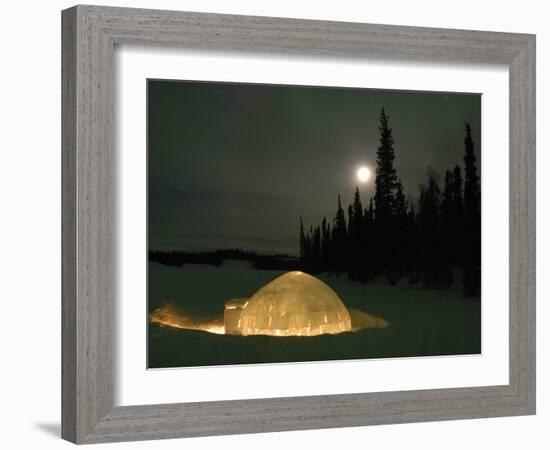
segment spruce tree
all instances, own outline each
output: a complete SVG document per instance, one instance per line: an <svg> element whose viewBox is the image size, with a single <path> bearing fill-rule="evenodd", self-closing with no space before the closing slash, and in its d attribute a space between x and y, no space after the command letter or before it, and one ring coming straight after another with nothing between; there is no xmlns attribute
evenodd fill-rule
<svg viewBox="0 0 550 450"><path fill-rule="evenodd" d="M392 213L396 218L401 219L407 216L408 207L408 203L406 199L403 191L403 187L400 178L396 184L396 190L395 197L392 203Z"/></svg>
<svg viewBox="0 0 550 450"><path fill-rule="evenodd" d="M466 122L465 127L466 135L464 141L465 149L464 162L465 166L464 191L464 274L464 286L466 294L470 296L475 296L479 291L481 283L481 202L480 180L477 171L475 151L474 143L472 137L470 124Z"/></svg>
<svg viewBox="0 0 550 450"><path fill-rule="evenodd" d="M329 260L330 244L330 227L327 223L326 217L323 218L321 225L321 247L320 251L321 267L321 271L324 271L328 269Z"/></svg>
<svg viewBox="0 0 550 450"><path fill-rule="evenodd" d="M336 214L334 220L334 232L341 235L341 236L345 236L346 232L346 221L344 212L341 201L341 197L338 193L338 206Z"/></svg>
<svg viewBox="0 0 550 450"><path fill-rule="evenodd" d="M357 186L354 195L354 200L352 205L353 209L353 214L355 222L356 220L356 224L358 227L363 218L363 208L362 203L360 197L360 193L358 188Z"/></svg>
<svg viewBox="0 0 550 450"><path fill-rule="evenodd" d="M306 245L307 247L305 232L303 223L303 219L300 215L300 230L299 235L300 257L300 263L301 267L305 269L306 259Z"/></svg>
<svg viewBox="0 0 550 450"><path fill-rule="evenodd" d="M471 133L471 127L469 123L465 123L466 135L464 142L465 148L464 162L465 166L464 197L465 213L468 219L475 220L480 212L480 201L481 203L479 178L477 173L476 158L474 151L475 148Z"/></svg>
<svg viewBox="0 0 550 450"><path fill-rule="evenodd" d="M462 186L463 184L460 166L456 165L453 171L453 176L452 195L453 203L456 210L457 214L461 216L463 212L463 207Z"/></svg>
<svg viewBox="0 0 550 450"><path fill-rule="evenodd" d="M443 226L444 243L447 253L447 257L450 264L454 266L461 264L464 244L463 202L462 197L462 175L460 167L456 166L452 171L447 171L445 178L445 187L443 191L442 216Z"/></svg>
<svg viewBox="0 0 550 450"><path fill-rule="evenodd" d="M448 210L450 210L452 206L452 175L450 170L446 170L444 181L444 186L443 195L442 206L444 213Z"/></svg>
<svg viewBox="0 0 550 450"><path fill-rule="evenodd" d="M360 196L359 190L356 186L353 203L350 206L350 215L348 235L349 259L348 273L351 280L363 280L363 261L365 257L364 253L363 232L363 208Z"/></svg>
<svg viewBox="0 0 550 450"><path fill-rule="evenodd" d="M454 199L453 197L454 179L453 171L447 170L445 174L444 182L444 186L441 204L441 228L440 233L442 256L442 271L443 275L442 285L449 286L452 284L453 276L452 277L453 251L455 245L455 223L456 219Z"/></svg>
<svg viewBox="0 0 550 450"><path fill-rule="evenodd" d="M380 144L377 150L377 163L375 185L375 193L374 200L376 211L376 219L379 224L387 224L390 219L393 200L397 182L396 170L393 166L395 155L393 146L394 142L391 129L389 126L389 118L386 114L383 107L379 117Z"/></svg>
<svg viewBox="0 0 550 450"><path fill-rule="evenodd" d="M377 161L374 202L375 210L376 248L377 264L381 270L386 272L390 271L394 256L392 254L395 243L392 227L392 211L394 204L394 197L397 185L397 178L396 171L393 165L395 158L393 145L394 141L391 128L389 126L389 117L387 116L384 108L382 108L379 118L380 143L377 152Z"/></svg>
<svg viewBox="0 0 550 450"><path fill-rule="evenodd" d="M369 202L369 206L365 213L364 222L365 248L365 252L366 258L369 262L365 272L365 277L368 279L372 277L381 270L381 264L380 260L377 256L377 251L376 238L377 234L375 224L375 215L373 198L371 197Z"/></svg>
<svg viewBox="0 0 550 450"><path fill-rule="evenodd" d="M321 265L321 231L319 225L313 229L312 234L312 260L311 267L312 272L316 273L320 271Z"/></svg>
<svg viewBox="0 0 550 450"><path fill-rule="evenodd" d="M433 175L430 174L427 187L421 189L419 205L418 221L419 229L419 236L420 240L419 245L421 275L424 286L429 287L440 287L441 281L441 249L439 237L440 237L440 207L441 195L439 187Z"/></svg>
<svg viewBox="0 0 550 450"><path fill-rule="evenodd" d="M369 221L369 222L373 223L375 219L374 205L373 200L374 199L370 198L368 212L367 210L367 214Z"/></svg>
<svg viewBox="0 0 550 450"><path fill-rule="evenodd" d="M388 248L391 254L391 258L388 262L388 275L390 283L395 284L405 273L409 264L409 237L408 214L408 203L405 197L401 180L399 179L396 184L396 191L392 205L392 216L390 224L390 228L391 236L388 242Z"/></svg>
<svg viewBox="0 0 550 450"><path fill-rule="evenodd" d="M334 270L338 272L344 272L346 269L346 254L347 228L345 214L342 206L340 194L338 197L338 206L333 225L332 232L332 251L334 262Z"/></svg>
<svg viewBox="0 0 550 450"><path fill-rule="evenodd" d="M418 216L413 202L409 200L409 209L407 214L408 232L408 265L407 270L409 283L413 284L418 281L418 269L420 265L419 256L420 251L419 238Z"/></svg>

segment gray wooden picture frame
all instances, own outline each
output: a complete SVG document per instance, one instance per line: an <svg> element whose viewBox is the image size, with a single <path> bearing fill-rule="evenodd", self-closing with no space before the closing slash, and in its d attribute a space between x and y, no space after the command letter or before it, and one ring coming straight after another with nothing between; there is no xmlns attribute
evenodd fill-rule
<svg viewBox="0 0 550 450"><path fill-rule="evenodd" d="M87 443L247 433L535 414L535 35L256 17L89 6L76 6L62 12L62 404L62 438L77 443ZM425 61L503 64L509 67L510 249L509 308L509 385L371 393L115 407L113 400L113 325L114 303L113 220L114 212L113 61L114 45L127 43L190 48L361 58L372 57Z"/></svg>

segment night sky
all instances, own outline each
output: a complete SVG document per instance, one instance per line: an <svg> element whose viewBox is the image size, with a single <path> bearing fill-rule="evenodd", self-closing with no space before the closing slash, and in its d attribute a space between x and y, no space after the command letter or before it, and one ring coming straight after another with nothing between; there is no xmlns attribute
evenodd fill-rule
<svg viewBox="0 0 550 450"><path fill-rule="evenodd" d="M458 164L463 168L464 136L464 121L471 122L480 174L481 95L474 94L436 93L338 88L327 88L154 80L148 80L148 171L149 249L211 250L225 248L241 248L262 253L298 253L299 217L303 217L306 226L319 224L324 215L331 221L336 209L338 192L342 195L345 209L351 201L357 183L356 170L363 164L374 172L369 182L359 186L364 206L374 193L374 173L379 140L378 113L383 106L387 111L395 142L395 166L404 186L406 195L415 201L421 184L425 183L429 171L436 172L441 183L445 170Z"/></svg>

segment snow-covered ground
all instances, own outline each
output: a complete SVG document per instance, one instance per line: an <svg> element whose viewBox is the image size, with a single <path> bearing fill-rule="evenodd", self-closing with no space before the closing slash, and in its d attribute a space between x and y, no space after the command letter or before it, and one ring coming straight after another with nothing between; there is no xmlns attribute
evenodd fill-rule
<svg viewBox="0 0 550 450"><path fill-rule="evenodd" d="M349 281L346 276L324 274L319 277L337 293L347 307L381 317L392 325L386 328L368 328L352 333L311 337L285 337L220 335L149 324L149 367L168 367L246 363L402 357L481 353L481 311L479 299L465 299L459 289L429 290L403 283L392 287L382 281L365 284ZM249 263L241 261L227 261L220 267L198 264L176 268L154 263L149 264L149 312L164 304L169 304L195 318L211 320L221 315L226 300L251 296L254 292L283 273L279 271L262 271L253 269Z"/></svg>

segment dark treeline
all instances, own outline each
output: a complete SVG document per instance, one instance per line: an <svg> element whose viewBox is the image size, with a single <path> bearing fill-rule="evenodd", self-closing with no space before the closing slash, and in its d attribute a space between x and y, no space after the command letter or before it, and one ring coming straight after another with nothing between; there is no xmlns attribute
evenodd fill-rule
<svg viewBox="0 0 550 450"><path fill-rule="evenodd" d="M264 270L294 270L298 268L298 260L294 257L287 255L264 255L249 251L238 249L226 249L221 250L197 252L179 251L170 251L150 250L148 257L149 261L156 262L169 266L180 267L186 264L204 264L216 266L221 266L224 260L228 259L252 262L255 269Z"/></svg>
<svg viewBox="0 0 550 450"><path fill-rule="evenodd" d="M382 108L380 115L380 144L377 150L377 162L374 197L369 199L368 204L363 204L357 187L352 202L345 211L339 194L336 213L330 222L324 217L319 225L306 228L300 217L300 266L303 270L314 273L328 271L347 274L351 280L366 282L376 276L385 276L392 285L406 277L411 283L418 282L429 288L448 288L453 282L453 275L460 272L465 292L468 296L475 296L479 293L481 281L481 211L480 182L477 170L470 124L465 123L465 130L463 167L457 166L446 171L442 188L433 173L429 174L425 184L420 189L417 208L407 199L400 179L394 166L395 155L393 138L388 116Z"/></svg>

